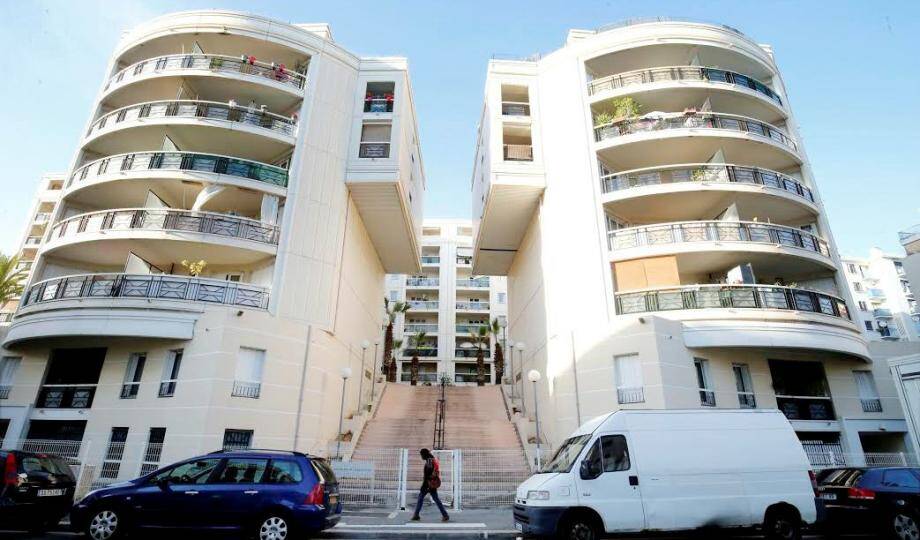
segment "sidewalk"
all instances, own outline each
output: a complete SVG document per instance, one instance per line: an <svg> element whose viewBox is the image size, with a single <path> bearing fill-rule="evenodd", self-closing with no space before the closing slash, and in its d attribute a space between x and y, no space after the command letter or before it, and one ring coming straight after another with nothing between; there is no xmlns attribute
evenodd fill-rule
<svg viewBox="0 0 920 540"><path fill-rule="evenodd" d="M491 510L479 510L475 509L450 512L450 522L442 522L437 509L426 505L421 514L422 520L418 522L410 521L412 510L402 511L375 509L346 511L338 525L332 529L322 533L321 538L420 538L448 537L455 540L467 538L515 538L518 534L513 527L512 511L509 507Z"/></svg>

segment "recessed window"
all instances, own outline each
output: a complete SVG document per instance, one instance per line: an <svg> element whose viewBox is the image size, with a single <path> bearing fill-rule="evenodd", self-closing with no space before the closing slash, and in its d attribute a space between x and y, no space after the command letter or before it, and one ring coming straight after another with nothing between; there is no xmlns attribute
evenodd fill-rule
<svg viewBox="0 0 920 540"><path fill-rule="evenodd" d="M634 354L619 355L614 357L614 374L617 393L617 400L619 404L636 403L640 403L645 401L642 369L640 359L638 354Z"/></svg>
<svg viewBox="0 0 920 540"><path fill-rule="evenodd" d="M701 358L695 358L694 363L698 384L701 405L711 407L716 406L715 395L712 389L711 382L711 378L709 370L709 361Z"/></svg>
<svg viewBox="0 0 920 540"><path fill-rule="evenodd" d="M111 480L118 478L121 462L124 456L126 442L128 434L129 428L125 427L113 427L111 431L109 443L102 465L100 472L100 478Z"/></svg>
<svg viewBox="0 0 920 540"><path fill-rule="evenodd" d="M395 83L391 81L385 82L371 82L367 83L364 103L364 112L369 113L382 113L393 112L393 107L395 99Z"/></svg>
<svg viewBox="0 0 920 540"><path fill-rule="evenodd" d="M172 397L175 392L179 376L179 372L184 351L183 349L176 349L168 352L164 366L163 373L158 395L161 397Z"/></svg>
<svg viewBox="0 0 920 540"><path fill-rule="evenodd" d="M9 396L15 376L21 361L21 357L5 356L0 361L0 399L7 399Z"/></svg>
<svg viewBox="0 0 920 540"><path fill-rule="evenodd" d="M265 360L265 350L241 347L238 354L236 372L232 394L233 396L257 399L260 395L262 374Z"/></svg>
<svg viewBox="0 0 920 540"><path fill-rule="evenodd" d="M140 383L146 360L146 353L132 353L129 358L120 395L121 399L133 399L137 397L140 387Z"/></svg>
<svg viewBox="0 0 920 540"><path fill-rule="evenodd" d="M847 265L847 269L850 274L856 274L856 268L855 264L849 263Z"/></svg>
<svg viewBox="0 0 920 540"><path fill-rule="evenodd" d="M391 125L388 123L365 123L362 127L361 139L359 149L359 158L385 158L389 157L390 151Z"/></svg>
<svg viewBox="0 0 920 540"><path fill-rule="evenodd" d="M853 282L853 289L858 292L862 292L864 289L861 283L857 282Z"/></svg>
<svg viewBox="0 0 920 540"><path fill-rule="evenodd" d="M864 412L882 412L882 405L872 372L867 370L854 370L853 373L857 388L862 408Z"/></svg>
<svg viewBox="0 0 920 540"><path fill-rule="evenodd" d="M749 366L745 364L733 364L733 372L735 376L736 385L739 401L740 408L756 408L756 402Z"/></svg>
<svg viewBox="0 0 920 540"><path fill-rule="evenodd" d="M440 236L442 230L438 227L424 227L422 232L423 236Z"/></svg>
<svg viewBox="0 0 920 540"><path fill-rule="evenodd" d="M239 450L251 448L251 444L254 431L252 430L226 429L223 438L223 450Z"/></svg>
<svg viewBox="0 0 920 540"><path fill-rule="evenodd" d="M858 301L858 304L860 311L868 311L868 309L867 305L865 301Z"/></svg>
<svg viewBox="0 0 920 540"><path fill-rule="evenodd" d="M500 293L497 293L497 303L500 304L505 304L506 302L506 293L502 292L498 292Z"/></svg>
<svg viewBox="0 0 920 540"><path fill-rule="evenodd" d="M874 331L874 329L872 321L864 321L864 324L867 331Z"/></svg>
<svg viewBox="0 0 920 540"><path fill-rule="evenodd" d="M152 427L149 432L140 472L141 475L149 474L158 468L165 439L166 427Z"/></svg>

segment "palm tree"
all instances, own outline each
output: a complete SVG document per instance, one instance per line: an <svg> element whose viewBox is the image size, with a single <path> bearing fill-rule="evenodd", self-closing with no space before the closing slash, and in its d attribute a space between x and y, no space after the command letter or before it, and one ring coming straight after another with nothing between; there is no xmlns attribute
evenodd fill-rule
<svg viewBox="0 0 920 540"><path fill-rule="evenodd" d="M504 363L502 343L500 340L500 335L503 329L500 326L498 318L493 318L489 327L489 334L494 337L495 341L494 357L495 383L500 385L503 377Z"/></svg>
<svg viewBox="0 0 920 540"><path fill-rule="evenodd" d="M26 273L25 269L17 268L19 261L19 256L7 256L0 253L0 306L21 294L23 290L23 279Z"/></svg>
<svg viewBox="0 0 920 540"><path fill-rule="evenodd" d="M485 373L484 354L484 349L488 348L490 339L489 326L478 326L475 332L470 333L471 340L476 349L477 367L477 386L484 386L486 377Z"/></svg>
<svg viewBox="0 0 920 540"><path fill-rule="evenodd" d="M409 341L413 344L410 375L411 373L410 384L417 387L419 375L419 360L418 356L419 350L427 334L423 330L415 334Z"/></svg>
<svg viewBox="0 0 920 540"><path fill-rule="evenodd" d="M402 339L396 339L392 341L391 354L387 362L388 367L386 373L388 381L395 382L397 373L397 363L396 358L404 343Z"/></svg>
<svg viewBox="0 0 920 540"><path fill-rule="evenodd" d="M391 382L395 382L396 373L395 364L393 357L393 349L394 345L393 334L393 326L397 316L400 313L407 313L410 305L406 302L393 302L391 307L391 301L386 297L384 297L384 304L387 320L387 324L385 332L384 347L383 356L390 365L385 365L385 370L387 374L387 381Z"/></svg>

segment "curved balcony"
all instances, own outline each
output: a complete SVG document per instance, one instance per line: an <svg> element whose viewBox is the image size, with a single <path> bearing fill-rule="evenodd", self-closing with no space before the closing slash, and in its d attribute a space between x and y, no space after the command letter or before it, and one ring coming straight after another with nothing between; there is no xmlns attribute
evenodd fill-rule
<svg viewBox="0 0 920 540"><path fill-rule="evenodd" d="M734 72L715 68L692 66L668 66L634 70L616 74L589 81L588 86L588 93L592 95L612 91L631 86L674 81L684 81L691 82L702 81L715 84L725 84L755 92L782 106L783 102L779 95L766 85L756 79Z"/></svg>
<svg viewBox="0 0 920 540"><path fill-rule="evenodd" d="M819 211L814 194L808 187L794 178L772 170L728 164L696 163L646 168L608 174L601 177L601 189L604 203L618 216L627 221L647 220L660 222L685 220L693 216L705 215L714 208L725 203L726 196L730 196L743 208L746 215L762 216L785 222L806 221L806 217L817 215Z"/></svg>
<svg viewBox="0 0 920 540"><path fill-rule="evenodd" d="M668 223L619 229L608 233L608 241L612 260L617 261L676 254L678 258L678 267L685 273L710 273L721 268L728 268L750 261L760 272L793 277L835 268L826 241L815 235L796 228L756 222L716 221L691 221L679 223Z"/></svg>
<svg viewBox="0 0 920 540"><path fill-rule="evenodd" d="M619 169L630 169L679 163L692 163L705 161L721 149L727 162L743 162L770 169L785 169L802 164L795 141L783 131L773 125L745 116L708 113L669 113L622 120L594 127L594 131L599 157L610 166Z"/></svg>
<svg viewBox="0 0 920 540"><path fill-rule="evenodd" d="M275 254L279 236L278 226L246 218L217 213L170 209L140 209L107 210L83 214L63 220L54 226L44 247L45 253L71 260L91 262L95 264L122 264L129 250L148 260L154 259L161 260L203 259L212 264L248 264Z"/></svg>
<svg viewBox="0 0 920 540"><path fill-rule="evenodd" d="M138 148L155 148L162 145L166 127L181 131L179 138L186 146L204 153L220 153L228 148L237 148L246 153L245 158L261 161L268 161L275 158L293 145L297 121L270 112L224 103L195 100L168 100L142 103L118 109L99 117L88 129L83 145L95 153L111 155L129 152Z"/></svg>
<svg viewBox="0 0 920 540"><path fill-rule="evenodd" d="M212 54L172 54L142 60L128 66L114 74L106 83L103 92L108 95L106 100L110 102L114 99L120 102L137 102L137 97L148 90L130 88L135 82L164 77L194 77L230 79L239 81L246 86L249 91L258 92L258 87L281 90L290 96L282 101L272 102L271 90L259 94L260 103L285 108L293 104L296 99L302 98L306 79L305 75L290 70L283 64L267 63L243 56L237 57ZM202 94L212 96L211 88L206 79L197 81L196 87ZM175 89L170 86L163 91L171 91Z"/></svg>

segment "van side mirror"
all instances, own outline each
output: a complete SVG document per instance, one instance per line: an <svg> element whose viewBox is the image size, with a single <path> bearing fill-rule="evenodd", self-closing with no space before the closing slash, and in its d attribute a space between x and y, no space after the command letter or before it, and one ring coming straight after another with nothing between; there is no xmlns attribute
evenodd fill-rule
<svg viewBox="0 0 920 540"><path fill-rule="evenodd" d="M592 467L592 463L587 460L582 460L580 467L580 478L583 480L590 480L598 478L600 476L600 472L599 468Z"/></svg>

